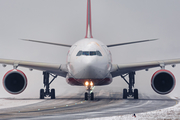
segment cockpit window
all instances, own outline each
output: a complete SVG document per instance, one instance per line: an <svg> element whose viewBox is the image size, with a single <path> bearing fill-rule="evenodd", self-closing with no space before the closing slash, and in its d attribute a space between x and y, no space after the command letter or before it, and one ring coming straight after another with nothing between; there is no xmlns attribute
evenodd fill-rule
<svg viewBox="0 0 180 120"><path fill-rule="evenodd" d="M102 56L102 55L100 51L96 51L96 53L98 56Z"/></svg>
<svg viewBox="0 0 180 120"><path fill-rule="evenodd" d="M90 56L96 55L96 52L94 51L90 51Z"/></svg>
<svg viewBox="0 0 180 120"><path fill-rule="evenodd" d="M93 56L97 55L98 56L102 56L101 52L99 51L79 51L76 56L81 56L82 55L89 56Z"/></svg>
<svg viewBox="0 0 180 120"><path fill-rule="evenodd" d="M83 55L89 56L90 52L88 51L83 51L82 54Z"/></svg>
<svg viewBox="0 0 180 120"><path fill-rule="evenodd" d="M82 55L82 51L79 51L76 56L81 56Z"/></svg>

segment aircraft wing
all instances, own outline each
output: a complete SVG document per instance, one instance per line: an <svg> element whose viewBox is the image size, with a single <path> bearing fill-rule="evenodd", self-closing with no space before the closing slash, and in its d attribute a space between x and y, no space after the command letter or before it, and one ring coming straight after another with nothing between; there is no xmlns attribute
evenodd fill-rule
<svg viewBox="0 0 180 120"><path fill-rule="evenodd" d="M21 67L25 67L30 69L34 69L48 72L53 73L60 76L65 77L66 77L67 73L67 69L66 64L60 64L62 65L56 64L45 63L37 62L24 61L14 60L4 59L0 59L0 64L2 64L4 66L8 65L12 65L14 68Z"/></svg>
<svg viewBox="0 0 180 120"><path fill-rule="evenodd" d="M124 74L131 72L133 72L141 70L148 70L149 68L160 67L162 68L166 66L167 65L171 65L175 66L173 65L180 63L180 59L174 59L170 60L166 60L158 61L144 62L140 63L124 64L120 65L116 64L113 64L112 67L111 71L112 77L114 77Z"/></svg>

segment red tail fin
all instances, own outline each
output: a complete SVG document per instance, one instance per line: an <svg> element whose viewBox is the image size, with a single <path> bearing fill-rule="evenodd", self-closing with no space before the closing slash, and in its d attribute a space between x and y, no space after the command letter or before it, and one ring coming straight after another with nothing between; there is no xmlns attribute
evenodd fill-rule
<svg viewBox="0 0 180 120"><path fill-rule="evenodd" d="M86 34L85 38L93 38L92 33L91 20L91 0L87 0L87 17L86 30Z"/></svg>

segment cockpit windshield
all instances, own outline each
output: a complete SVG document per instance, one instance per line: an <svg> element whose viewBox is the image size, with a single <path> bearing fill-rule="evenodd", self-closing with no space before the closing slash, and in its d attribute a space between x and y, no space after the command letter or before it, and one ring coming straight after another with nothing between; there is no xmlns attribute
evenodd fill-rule
<svg viewBox="0 0 180 120"><path fill-rule="evenodd" d="M101 52L99 51L79 51L76 56L81 56L82 55L89 56L93 56L97 55L98 56L102 56Z"/></svg>
<svg viewBox="0 0 180 120"><path fill-rule="evenodd" d="M82 55L85 55L87 56L91 53L89 51L84 51L83 50Z"/></svg>
<svg viewBox="0 0 180 120"><path fill-rule="evenodd" d="M90 51L90 56L96 55L96 52L94 51Z"/></svg>

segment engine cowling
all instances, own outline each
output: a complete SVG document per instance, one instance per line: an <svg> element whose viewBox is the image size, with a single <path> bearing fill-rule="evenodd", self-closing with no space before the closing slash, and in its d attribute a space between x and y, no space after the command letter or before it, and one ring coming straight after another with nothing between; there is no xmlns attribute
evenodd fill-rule
<svg viewBox="0 0 180 120"><path fill-rule="evenodd" d="M159 70L153 74L151 81L151 85L154 91L158 93L159 94L164 95L169 93L174 89L176 82L174 75L169 71L167 70L162 69L164 70Z"/></svg>
<svg viewBox="0 0 180 120"><path fill-rule="evenodd" d="M8 71L4 76L3 81L3 85L6 91L12 94L19 94L24 91L27 85L27 78L25 74L21 71L16 69L15 69Z"/></svg>

